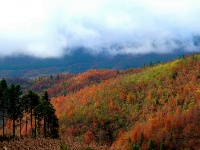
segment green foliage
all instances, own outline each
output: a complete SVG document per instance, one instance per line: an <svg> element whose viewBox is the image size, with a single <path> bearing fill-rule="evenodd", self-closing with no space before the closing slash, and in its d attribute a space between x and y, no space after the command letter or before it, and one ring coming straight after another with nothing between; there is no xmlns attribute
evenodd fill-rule
<svg viewBox="0 0 200 150"><path fill-rule="evenodd" d="M68 148L67 144L66 144L62 142L60 142L60 150L68 150Z"/></svg>
<svg viewBox="0 0 200 150"><path fill-rule="evenodd" d="M170 77L170 78L175 80L178 74L177 71L176 72L175 70L171 72Z"/></svg>
<svg viewBox="0 0 200 150"><path fill-rule="evenodd" d="M25 109L25 113L30 113L31 125L32 128L33 122L33 110L34 110L36 106L38 106L40 101L39 102L40 98L39 95L30 90L27 94L23 95L21 99L22 103L21 101L22 105L24 111ZM34 136L36 139L36 125L35 123L35 128ZM34 111L34 115L35 119L37 117L35 111ZM32 137L33 135L33 127L31 130L32 132Z"/></svg>
<svg viewBox="0 0 200 150"><path fill-rule="evenodd" d="M150 138L148 146L148 150L155 150L155 146L153 140L151 139Z"/></svg>
<svg viewBox="0 0 200 150"><path fill-rule="evenodd" d="M195 103L197 102L194 101L190 102L188 106L191 107L193 107L197 104Z"/></svg>
<svg viewBox="0 0 200 150"><path fill-rule="evenodd" d="M140 137L140 144L139 142L140 148L143 144L144 140L144 134L142 133Z"/></svg>
<svg viewBox="0 0 200 150"><path fill-rule="evenodd" d="M33 137L33 115L34 117L35 127L34 132L35 130L34 136L36 139L36 132L37 124L36 122L40 123L42 119L46 120L47 124L44 125L45 138L47 134L48 136L49 137L54 138L58 138L59 137L58 128L59 128L58 119L56 115L55 114L55 110L53 106L50 102L47 91L43 94L41 102L39 95L31 91L30 91L22 96L22 90L20 85L11 84L10 86L7 86L6 80L2 79L0 83L0 108L2 113L3 123L3 138L4 136L4 119L6 115L6 118L12 121L13 132L12 130L13 136L11 137L15 138L16 123L18 127L18 124L19 124L20 132L20 136L21 136L21 132L22 120L25 112L26 114L30 113L31 129L32 132L31 137ZM26 120L25 122L27 127L27 115L26 118L25 116ZM19 119L19 123L18 122L18 118Z"/></svg>
<svg viewBox="0 0 200 150"><path fill-rule="evenodd" d="M44 100L48 102L50 101L48 94L48 92L46 90L42 96L42 100Z"/></svg>
<svg viewBox="0 0 200 150"><path fill-rule="evenodd" d="M63 96L66 96L67 95L67 91L65 90L62 91Z"/></svg>
<svg viewBox="0 0 200 150"><path fill-rule="evenodd" d="M186 111L188 108L188 104L186 103L184 103L183 107Z"/></svg>
<svg viewBox="0 0 200 150"><path fill-rule="evenodd" d="M4 128L5 124L5 119L6 111L5 113L6 109L6 105L7 101L6 96L7 83L5 79L2 79L0 83L0 109L2 113L1 118L2 116L2 120L3 132L3 137L4 135L4 130L5 132Z"/></svg>
<svg viewBox="0 0 200 150"><path fill-rule="evenodd" d="M171 130L170 135L169 141L172 142L173 140L173 139L174 134Z"/></svg>
<svg viewBox="0 0 200 150"><path fill-rule="evenodd" d="M42 124L40 123L43 119L44 121L43 128L44 134L45 139L47 136L53 138L58 138L59 136L58 130L59 128L58 119L55 114L55 110L51 103L50 102L49 98L48 93L49 92L45 91L42 97L42 99L39 104L35 107L35 112L38 119L38 124Z"/></svg>
<svg viewBox="0 0 200 150"><path fill-rule="evenodd" d="M140 150L140 148L137 144L133 144L131 148L131 150Z"/></svg>
<svg viewBox="0 0 200 150"><path fill-rule="evenodd" d="M53 80L53 75L50 75L50 80Z"/></svg>
<svg viewBox="0 0 200 150"><path fill-rule="evenodd" d="M160 146L160 150L165 150L165 146L163 142L162 142Z"/></svg>
<svg viewBox="0 0 200 150"><path fill-rule="evenodd" d="M11 84L11 86L7 88L6 92L7 104L6 108L7 112L7 116L13 121L13 137L15 137L15 122L19 117L22 113L21 108L21 101L20 96L22 95L22 91L20 85L17 85Z"/></svg>

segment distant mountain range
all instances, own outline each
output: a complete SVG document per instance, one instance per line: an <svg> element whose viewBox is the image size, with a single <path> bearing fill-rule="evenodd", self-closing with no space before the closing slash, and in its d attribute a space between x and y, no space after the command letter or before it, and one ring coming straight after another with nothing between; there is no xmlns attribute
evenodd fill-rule
<svg viewBox="0 0 200 150"><path fill-rule="evenodd" d="M165 62L177 58L181 57L185 52L180 52L165 54L158 54L154 53L142 55L120 55L112 56L104 54L99 54L93 55L86 52L82 49L78 49L73 54L64 56L61 58L55 58L41 59L23 55L19 56L12 57L8 57L0 59L0 78L17 77L33 78L39 76L44 76L52 74L56 74L65 72L72 73L80 73L90 69L116 69L118 70L130 68L136 68L141 67L145 64L160 62Z"/></svg>

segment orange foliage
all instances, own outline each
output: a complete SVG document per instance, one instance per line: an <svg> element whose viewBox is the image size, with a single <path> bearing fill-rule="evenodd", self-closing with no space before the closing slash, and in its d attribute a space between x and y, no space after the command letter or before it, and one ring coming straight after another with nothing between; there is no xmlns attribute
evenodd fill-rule
<svg viewBox="0 0 200 150"><path fill-rule="evenodd" d="M12 125L12 121L10 120L8 120L6 124L6 127L8 130L11 129Z"/></svg>
<svg viewBox="0 0 200 150"><path fill-rule="evenodd" d="M148 74L154 78L140 79L141 76L147 72L144 72L152 69L148 68L138 70L136 76L132 77L135 72L130 70L118 72L111 70L91 70L82 74L61 76L59 82L53 79L51 83L56 86L47 86L48 90L53 94L52 103L56 109L56 114L63 125L62 128L66 128L66 133L75 136L83 135L84 133L86 143L90 143L94 135L94 140L98 141L98 137L109 134L109 138L113 138L116 142L113 147L123 147L123 149L130 148L135 141L139 142L142 133L144 134L145 142L141 147L143 149L147 148L148 142L152 138L155 142L156 148L158 149L163 139L165 139L164 144L168 149L179 148L185 149L186 148L197 149L200 144L198 137L200 132L200 119L196 116L200 115L199 109L200 101L200 77L199 73L200 67L200 60L193 60L189 57L176 64L170 65L166 72L160 72L157 74ZM44 85L49 79L39 82ZM61 96L61 91L66 92L66 96Z"/></svg>
<svg viewBox="0 0 200 150"><path fill-rule="evenodd" d="M29 123L27 126L27 135L30 135L31 133L31 125ZM26 135L26 126L25 124L22 128L21 134L24 135Z"/></svg>
<svg viewBox="0 0 200 150"><path fill-rule="evenodd" d="M88 130L85 134L85 143L88 144L94 139L94 136L92 131Z"/></svg>

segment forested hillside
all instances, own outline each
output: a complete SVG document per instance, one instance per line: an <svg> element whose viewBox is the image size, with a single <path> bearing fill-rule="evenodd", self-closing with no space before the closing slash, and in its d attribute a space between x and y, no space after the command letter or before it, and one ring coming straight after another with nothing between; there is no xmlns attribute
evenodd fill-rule
<svg viewBox="0 0 200 150"><path fill-rule="evenodd" d="M136 150L141 148L142 150L151 149L200 149L200 58L200 54L196 54L189 56L184 56L180 59L175 60L167 63L154 64L148 65L138 69L130 69L121 71L111 70L90 70L81 74L61 74L38 78L26 85L27 88L39 93L47 90L51 99L51 103L55 107L57 116L59 120L59 128L60 136L68 141L81 142L91 145L106 145L112 149L127 150L132 149Z"/></svg>
<svg viewBox="0 0 200 150"><path fill-rule="evenodd" d="M190 57L183 56L183 58L165 64L161 64L144 68L133 72L129 72L115 76L104 81L87 84L76 91L67 93L66 95L58 96L52 99L52 103L56 109L56 113L60 121L60 133L74 138L78 137L88 143L95 141L96 142L111 144L113 149L124 149L139 148L146 149L150 146L154 147L158 150L161 146L164 149L186 149L184 148L195 149L200 148L200 122L199 118L200 112L200 54L189 56ZM76 85L80 82L72 82Z"/></svg>

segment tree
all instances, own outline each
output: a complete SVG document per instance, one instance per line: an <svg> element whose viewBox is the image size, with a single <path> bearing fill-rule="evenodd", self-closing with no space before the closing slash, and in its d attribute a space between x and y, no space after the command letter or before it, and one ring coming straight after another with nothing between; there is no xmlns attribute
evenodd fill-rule
<svg viewBox="0 0 200 150"><path fill-rule="evenodd" d="M7 114L9 118L13 121L13 137L15 137L15 122L19 117L21 113L20 106L20 96L22 95L22 91L20 85L16 85L12 84L11 86L7 88L6 93L8 103L7 110Z"/></svg>
<svg viewBox="0 0 200 150"><path fill-rule="evenodd" d="M140 141L139 145L142 146L144 141L144 134L142 133L140 137Z"/></svg>
<svg viewBox="0 0 200 150"><path fill-rule="evenodd" d="M163 142L162 142L160 146L160 150L165 150L165 146Z"/></svg>
<svg viewBox="0 0 200 150"><path fill-rule="evenodd" d="M22 99L24 108L26 109L24 110L28 113L30 113L31 129L32 132L31 132L33 136L33 115L34 114L36 113L33 113L33 111L35 107L39 104L39 101L40 97L38 96L39 95L30 90L27 94L23 95ZM35 119L35 125L36 123L36 115L34 115ZM36 126L35 128L34 130L36 130ZM35 135L36 137L36 134Z"/></svg>
<svg viewBox="0 0 200 150"><path fill-rule="evenodd" d="M48 92L46 90L42 96L42 100L44 100L50 103L50 98L49 100Z"/></svg>
<svg viewBox="0 0 200 150"><path fill-rule="evenodd" d="M28 122L27 115L29 112L29 105L30 107L29 102L30 102L27 94L26 94L22 96L21 100L21 104L23 108L24 112L25 114L26 112L26 118L25 116L26 120L25 119L26 126L26 136L27 134L27 128Z"/></svg>
<svg viewBox="0 0 200 150"><path fill-rule="evenodd" d="M2 79L0 83L0 108L2 112L2 116L3 126L2 124L3 128L3 137L5 133L4 133L5 119L5 113L6 105L5 107L6 101L6 97L5 92L7 88L7 83L5 79Z"/></svg>
<svg viewBox="0 0 200 150"><path fill-rule="evenodd" d="M140 150L140 147L135 143L134 143L131 148L131 150Z"/></svg>
<svg viewBox="0 0 200 150"><path fill-rule="evenodd" d="M49 121L50 125L50 129L49 127L50 134L50 137L53 138L58 138L59 136L59 125L57 116L55 114L52 116L51 117L50 121L49 119L50 123Z"/></svg>
<svg viewBox="0 0 200 150"><path fill-rule="evenodd" d="M58 133L59 124L58 123L58 119L55 114L55 110L53 106L51 105L50 100L48 97L48 93L49 92L45 91L43 96L42 97L42 98L38 106L35 107L35 112L38 118L38 123L39 125L42 120L43 120L43 129L44 137L46 138L48 136L53 138L57 138L59 136Z"/></svg>
<svg viewBox="0 0 200 150"><path fill-rule="evenodd" d="M20 124L19 122L20 126L20 138L21 136L21 127L22 121L24 110L23 104L21 98L20 100L19 104L20 102L19 107L19 112L20 110L19 115L19 120Z"/></svg>
<svg viewBox="0 0 200 150"><path fill-rule="evenodd" d="M150 139L148 147L148 150L155 150L155 146L153 140Z"/></svg>

